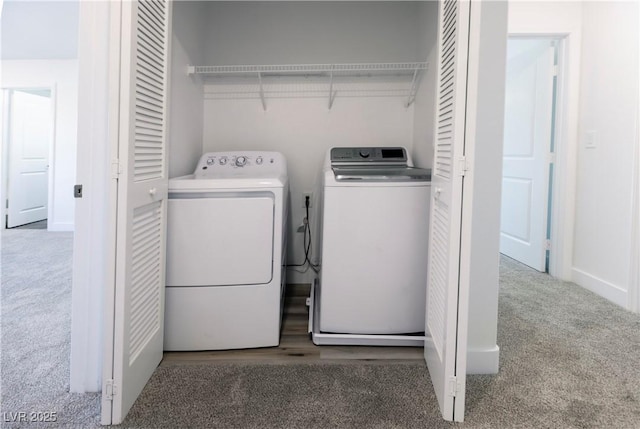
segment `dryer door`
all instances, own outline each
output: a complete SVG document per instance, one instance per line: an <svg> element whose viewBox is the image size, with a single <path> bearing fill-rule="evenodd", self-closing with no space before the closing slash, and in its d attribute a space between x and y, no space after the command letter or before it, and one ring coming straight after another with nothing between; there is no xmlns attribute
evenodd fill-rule
<svg viewBox="0 0 640 429"><path fill-rule="evenodd" d="M265 192L231 194L227 193L187 193L170 195L168 208L167 247L167 286L217 286L266 284L271 281L273 274L274 194Z"/></svg>

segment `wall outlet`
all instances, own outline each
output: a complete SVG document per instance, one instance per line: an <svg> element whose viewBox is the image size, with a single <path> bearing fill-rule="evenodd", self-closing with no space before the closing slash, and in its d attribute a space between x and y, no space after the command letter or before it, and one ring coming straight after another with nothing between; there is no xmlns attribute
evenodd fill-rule
<svg viewBox="0 0 640 429"><path fill-rule="evenodd" d="M304 192L302 196L302 208L306 208L306 199L308 196L309 200L309 208L313 207L312 206L313 194L312 192Z"/></svg>

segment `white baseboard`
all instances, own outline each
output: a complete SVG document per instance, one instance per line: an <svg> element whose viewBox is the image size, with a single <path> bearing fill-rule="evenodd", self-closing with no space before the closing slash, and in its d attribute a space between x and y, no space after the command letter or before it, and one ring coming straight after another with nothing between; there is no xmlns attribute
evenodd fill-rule
<svg viewBox="0 0 640 429"><path fill-rule="evenodd" d="M582 287L601 296L626 309L628 305L628 292L620 287L613 284L588 273L575 267L572 270L572 281Z"/></svg>
<svg viewBox="0 0 640 429"><path fill-rule="evenodd" d="M496 345L488 348L468 348L467 353L467 374L497 374L499 367L499 346Z"/></svg>
<svg viewBox="0 0 640 429"><path fill-rule="evenodd" d="M52 222L54 223L48 223L47 225L47 229L48 231L59 232L73 232L74 230L74 223L58 223Z"/></svg>

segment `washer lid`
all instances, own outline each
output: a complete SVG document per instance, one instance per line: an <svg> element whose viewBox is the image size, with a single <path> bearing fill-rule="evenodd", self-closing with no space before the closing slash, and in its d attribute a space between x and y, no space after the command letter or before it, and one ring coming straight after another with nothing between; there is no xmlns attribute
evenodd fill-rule
<svg viewBox="0 0 640 429"><path fill-rule="evenodd" d="M370 182L389 181L396 182L419 181L431 181L431 169L425 169L412 167L384 166L372 167L374 166L358 167L351 166L349 167L332 167L336 181L351 181Z"/></svg>

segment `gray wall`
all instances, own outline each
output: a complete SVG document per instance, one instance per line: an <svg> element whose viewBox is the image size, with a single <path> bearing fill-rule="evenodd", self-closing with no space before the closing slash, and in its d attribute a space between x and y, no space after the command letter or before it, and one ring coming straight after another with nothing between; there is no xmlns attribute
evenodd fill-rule
<svg viewBox="0 0 640 429"><path fill-rule="evenodd" d="M1 26L1 45L0 52L2 60L51 59L77 59L78 23L78 1L23 1L9 0L4 2L2 10Z"/></svg>
<svg viewBox="0 0 640 429"><path fill-rule="evenodd" d="M431 168L433 164L434 149L433 144L434 140L435 106L438 52L437 46L438 28L438 3L434 1L421 2L418 12L421 24L419 34L419 58L428 62L428 69L423 73L419 82L419 91L416 97L414 111L413 146L413 160L415 165L424 168Z"/></svg>
<svg viewBox="0 0 640 429"><path fill-rule="evenodd" d="M186 75L188 65L203 65L205 40L203 36L207 23L207 2L180 1L174 3L173 10L171 58L171 84L169 120L169 146L168 159L169 177L175 177L192 173L199 158L202 153L203 133L203 87L202 82L198 77Z"/></svg>
<svg viewBox="0 0 640 429"><path fill-rule="evenodd" d="M212 2L208 4L210 20L206 37L205 60L209 65L228 64L278 64L388 62L409 61L416 58L418 51L419 19L418 12L419 2Z"/></svg>

